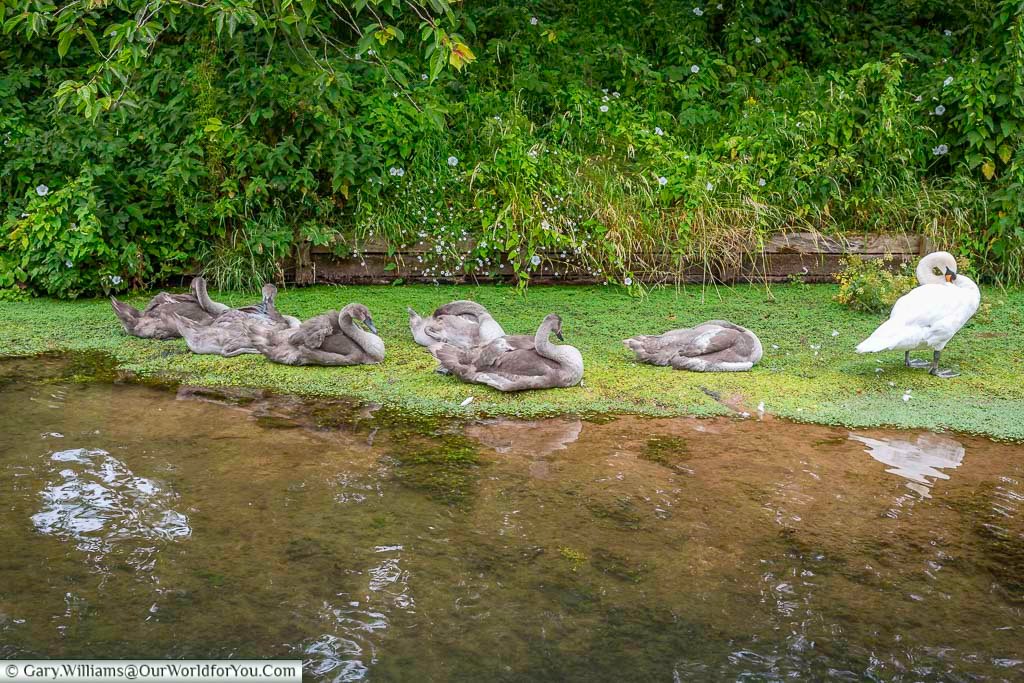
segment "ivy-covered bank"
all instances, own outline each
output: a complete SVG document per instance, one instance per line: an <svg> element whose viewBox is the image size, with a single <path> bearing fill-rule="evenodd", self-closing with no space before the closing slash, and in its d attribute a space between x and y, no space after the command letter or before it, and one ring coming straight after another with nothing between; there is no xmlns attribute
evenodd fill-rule
<svg viewBox="0 0 1024 683"><path fill-rule="evenodd" d="M760 403L767 414L804 421L855 426L889 425L912 428L946 429L1024 440L1024 360L1020 352L1020 330L1024 328L1024 290L984 289L982 310L956 337L943 356L944 364L963 372L957 379L942 380L902 367L901 353L859 357L852 349L883 317L852 311L833 301L836 287L791 285L771 287L657 289L641 300L610 287L535 287L522 294L509 287L408 286L402 287L316 287L283 291L278 300L280 310L304 318L357 300L368 306L387 345L387 359L379 366L332 368L278 366L256 355L228 359L190 354L182 340L159 342L128 337L121 330L106 300L59 301L43 299L0 304L0 357L52 351L98 351L112 355L122 369L144 377L215 386L248 386L306 395L351 396L425 414L533 416L556 413L634 413L652 415L748 414L755 420ZM531 333L546 313L557 312L563 316L566 341L582 350L587 368L583 387L509 395L433 373L435 363L426 350L413 343L407 325L406 305L425 312L455 297L476 299L488 307L509 333ZM765 347L765 358L751 373L695 374L637 364L619 340L631 335L695 324L709 318L727 318L757 331ZM251 300L253 295L220 293L217 298L234 305ZM145 295L130 300L142 306Z"/></svg>

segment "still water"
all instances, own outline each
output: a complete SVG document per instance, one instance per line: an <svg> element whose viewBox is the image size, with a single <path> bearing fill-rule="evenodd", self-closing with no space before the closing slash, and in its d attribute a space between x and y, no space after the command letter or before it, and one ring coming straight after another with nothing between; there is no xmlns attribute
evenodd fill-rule
<svg viewBox="0 0 1024 683"><path fill-rule="evenodd" d="M782 680L1024 680L1024 447L956 435L800 426L774 421L645 420L411 421L371 405L73 380L77 361L53 358L0 362L0 658L302 658L308 678L318 680Z"/></svg>

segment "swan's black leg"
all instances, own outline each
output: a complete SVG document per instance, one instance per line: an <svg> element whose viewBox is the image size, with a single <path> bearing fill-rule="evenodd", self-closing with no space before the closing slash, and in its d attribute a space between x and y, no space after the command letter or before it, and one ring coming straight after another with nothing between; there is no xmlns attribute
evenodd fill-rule
<svg viewBox="0 0 1024 683"><path fill-rule="evenodd" d="M932 364L926 361L917 359L911 359L909 349L905 353L905 363L906 367L922 369L925 368L931 368Z"/></svg>
<svg viewBox="0 0 1024 683"><path fill-rule="evenodd" d="M939 368L939 363L941 352L937 350L934 352L933 361L931 365L930 374L945 379L956 377L960 374L951 370Z"/></svg>

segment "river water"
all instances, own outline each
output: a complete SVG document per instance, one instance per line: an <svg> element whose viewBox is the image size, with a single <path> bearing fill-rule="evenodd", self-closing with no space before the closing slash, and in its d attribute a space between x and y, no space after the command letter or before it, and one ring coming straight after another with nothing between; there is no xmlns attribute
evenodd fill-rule
<svg viewBox="0 0 1024 683"><path fill-rule="evenodd" d="M371 405L181 387L173 389L112 381L79 381L83 363L66 357L0 361L0 658L300 658L313 680L663 680L1024 680L1024 447L957 435L796 425L780 421L668 419L429 420L409 418Z"/></svg>

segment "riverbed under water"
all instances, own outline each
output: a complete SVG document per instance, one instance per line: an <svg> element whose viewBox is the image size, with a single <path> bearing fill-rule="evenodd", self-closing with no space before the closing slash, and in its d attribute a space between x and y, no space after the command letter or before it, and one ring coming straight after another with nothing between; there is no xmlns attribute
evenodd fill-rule
<svg viewBox="0 0 1024 683"><path fill-rule="evenodd" d="M805 426L776 421L617 418L466 421L411 419L365 404L126 383L77 381L74 358L0 361L0 658L283 658L304 660L306 677L318 680L770 680L783 678L857 680L1024 680L1024 447L957 435Z"/></svg>

